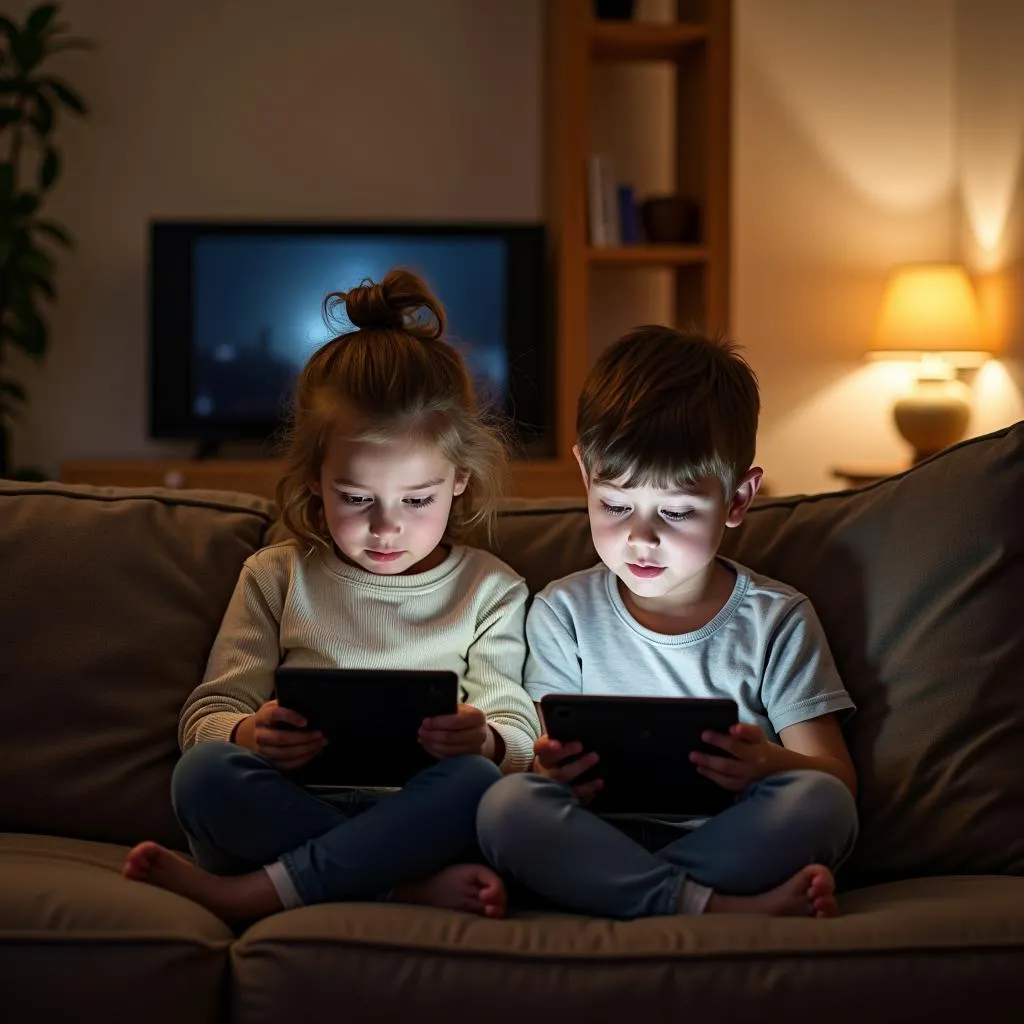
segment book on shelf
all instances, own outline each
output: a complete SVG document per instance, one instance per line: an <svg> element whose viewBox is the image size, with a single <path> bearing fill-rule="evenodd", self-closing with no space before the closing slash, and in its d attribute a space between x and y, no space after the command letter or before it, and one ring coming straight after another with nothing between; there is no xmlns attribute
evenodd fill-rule
<svg viewBox="0 0 1024 1024"><path fill-rule="evenodd" d="M633 245L640 244L643 240L643 233L641 228L639 212L634 187L627 183L619 183L616 190L619 222L619 232L622 245Z"/></svg>
<svg viewBox="0 0 1024 1024"><path fill-rule="evenodd" d="M587 165L587 193L589 240L591 245L597 248L614 247L622 244L622 239L616 181L611 158L606 154L596 153L589 157Z"/></svg>

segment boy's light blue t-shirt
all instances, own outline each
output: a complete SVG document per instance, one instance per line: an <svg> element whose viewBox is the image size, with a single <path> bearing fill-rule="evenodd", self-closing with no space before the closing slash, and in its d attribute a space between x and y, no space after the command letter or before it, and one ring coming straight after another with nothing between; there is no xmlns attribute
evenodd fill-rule
<svg viewBox="0 0 1024 1024"><path fill-rule="evenodd" d="M795 589L722 558L736 574L732 595L718 614L700 630L680 635L659 634L644 627L631 616L620 595L615 575L602 564L554 582L536 596L527 619L528 654L525 672L525 688L536 703L547 693L730 698L737 702L740 721L757 724L774 743L784 728L830 713L851 711L855 708L839 677L823 629L809 600Z"/></svg>

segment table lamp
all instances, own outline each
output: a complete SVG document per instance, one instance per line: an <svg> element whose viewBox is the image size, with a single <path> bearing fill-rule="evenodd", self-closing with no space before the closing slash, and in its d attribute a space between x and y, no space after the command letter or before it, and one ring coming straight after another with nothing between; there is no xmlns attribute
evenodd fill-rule
<svg viewBox="0 0 1024 1024"><path fill-rule="evenodd" d="M971 390L961 377L964 371L977 368L989 357L982 339L977 302L972 282L962 266L945 264L918 264L895 269L887 282L870 354L874 358L913 360L918 363L916 384L912 392L899 398L892 409L897 430L913 448L915 463L963 438L971 413Z"/></svg>

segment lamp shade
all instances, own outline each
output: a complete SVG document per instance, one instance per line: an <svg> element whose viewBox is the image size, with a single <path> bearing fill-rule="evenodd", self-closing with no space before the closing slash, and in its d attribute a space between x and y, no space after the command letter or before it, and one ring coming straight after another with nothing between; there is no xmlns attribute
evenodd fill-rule
<svg viewBox="0 0 1024 1024"><path fill-rule="evenodd" d="M955 363L958 355L972 363L988 349L982 334L977 301L972 282L962 267L948 264L920 264L901 268L893 272L887 283L872 345L873 355L894 357L904 355L916 357L922 353L942 353Z"/></svg>

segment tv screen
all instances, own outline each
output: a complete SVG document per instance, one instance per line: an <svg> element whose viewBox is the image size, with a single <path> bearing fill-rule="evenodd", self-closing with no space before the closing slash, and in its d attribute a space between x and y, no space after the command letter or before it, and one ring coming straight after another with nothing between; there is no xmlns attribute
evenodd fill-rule
<svg viewBox="0 0 1024 1024"><path fill-rule="evenodd" d="M322 302L327 292L348 290L366 279L378 281L394 266L408 267L421 275L447 308L447 338L464 354L480 398L503 411L527 447L542 445L549 424L547 387L551 374L544 302L544 241L541 227L529 225L363 225L217 224L158 221L151 226L150 436L194 440L205 444L272 437L286 416L297 375L310 355L338 331L351 329L342 309L335 311L341 322L333 330L323 321Z"/></svg>

